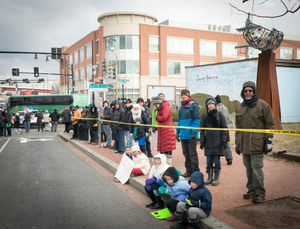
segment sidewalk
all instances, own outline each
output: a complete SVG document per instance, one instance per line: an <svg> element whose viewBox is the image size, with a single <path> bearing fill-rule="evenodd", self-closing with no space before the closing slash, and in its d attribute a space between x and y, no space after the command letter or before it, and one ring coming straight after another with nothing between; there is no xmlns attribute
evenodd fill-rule
<svg viewBox="0 0 300 229"><path fill-rule="evenodd" d="M225 158L221 156L221 164L222 168L220 178L220 184L217 186L206 186L212 194L213 198L213 202L211 216L206 219L202 219L200 223L203 228L240 228L247 229L252 227L223 212L225 210L243 206L253 204L251 200L247 200L243 199L242 195L247 192L246 185L246 173L245 168L243 165L242 157L233 152L233 165L227 165ZM300 167L280 163L272 161L264 160L264 168L266 195L266 201L291 195L300 198L300 184L298 174L300 174ZM79 140L68 140L71 138L71 134L63 134L59 133L59 136L67 141L85 153L97 162L112 172L115 173L118 167L118 165L123 155L116 153L109 149L103 148L96 145L91 145ZM183 173L186 173L184 165L185 159L181 151L181 144L177 142L176 144L177 148L173 153L173 166L178 169ZM144 183L148 175L132 178L130 178L129 184L144 194ZM206 159L203 150L197 148L199 159L199 166L201 171L207 179L206 168ZM153 150L152 152L153 156L159 152ZM153 165L152 160L150 160L151 166Z"/></svg>

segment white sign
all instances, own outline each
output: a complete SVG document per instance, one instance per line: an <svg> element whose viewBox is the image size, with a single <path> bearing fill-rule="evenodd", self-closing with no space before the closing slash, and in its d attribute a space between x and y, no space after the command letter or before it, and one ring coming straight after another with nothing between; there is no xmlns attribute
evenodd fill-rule
<svg viewBox="0 0 300 229"><path fill-rule="evenodd" d="M133 169L135 164L126 154L127 153L124 153L117 171L115 177L123 184L125 184L128 180Z"/></svg>
<svg viewBox="0 0 300 229"><path fill-rule="evenodd" d="M149 86L148 84L148 94L147 98L158 97L158 94L162 92L165 96L165 100L175 101L175 86Z"/></svg>

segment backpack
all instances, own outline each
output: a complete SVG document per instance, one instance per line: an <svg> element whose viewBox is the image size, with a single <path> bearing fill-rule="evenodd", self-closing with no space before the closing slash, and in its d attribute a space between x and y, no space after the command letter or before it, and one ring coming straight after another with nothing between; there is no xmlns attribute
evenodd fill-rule
<svg viewBox="0 0 300 229"><path fill-rule="evenodd" d="M3 119L4 118L0 117L0 127L3 127L4 125Z"/></svg>

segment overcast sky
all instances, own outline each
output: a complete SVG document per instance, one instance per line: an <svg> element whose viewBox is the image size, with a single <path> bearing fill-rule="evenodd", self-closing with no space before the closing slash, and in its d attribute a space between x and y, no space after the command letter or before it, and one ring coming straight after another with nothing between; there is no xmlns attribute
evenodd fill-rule
<svg viewBox="0 0 300 229"><path fill-rule="evenodd" d="M262 4L265 0L256 0L253 8L253 0L247 2L242 5L242 0L153 0L113 0L109 1L99 0L47 0L1 0L0 5L0 51L27 51L50 52L52 47L70 46L92 31L97 30L100 25L97 21L97 17L102 14L106 13L122 11L130 11L146 13L155 16L161 22L167 19L206 24L229 25L237 28L243 27L247 15L236 10L229 6L230 3L247 12L253 12L256 14L272 16L284 13L285 9L279 0L270 0ZM39 67L40 72L44 72L59 73L58 62L50 59L49 64L46 64L44 55L38 55L38 61L34 62L34 55L26 55L0 54L0 79L12 78L12 68L19 68L21 72L33 72L33 67ZM300 21L300 11L294 14L288 14L283 17L276 19L263 19L253 18L253 22L261 25L270 29L274 28L288 34L293 34L300 35L300 26L295 23ZM284 0L289 8L295 3L300 4L299 0ZM22 74L18 79L29 78L33 78L33 76Z"/></svg>

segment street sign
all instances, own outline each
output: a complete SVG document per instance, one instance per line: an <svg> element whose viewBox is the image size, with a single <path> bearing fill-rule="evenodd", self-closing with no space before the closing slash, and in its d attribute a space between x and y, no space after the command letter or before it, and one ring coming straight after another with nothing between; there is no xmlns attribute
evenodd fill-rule
<svg viewBox="0 0 300 229"><path fill-rule="evenodd" d="M13 68L12 71L12 76L19 76L19 69L17 68Z"/></svg>
<svg viewBox="0 0 300 229"><path fill-rule="evenodd" d="M118 79L118 82L124 83L129 82L131 81L128 79Z"/></svg>
<svg viewBox="0 0 300 229"><path fill-rule="evenodd" d="M90 84L89 86L89 90L101 92L108 92L108 84Z"/></svg>
<svg viewBox="0 0 300 229"><path fill-rule="evenodd" d="M96 68L98 68L98 65L93 65L94 70Z"/></svg>

